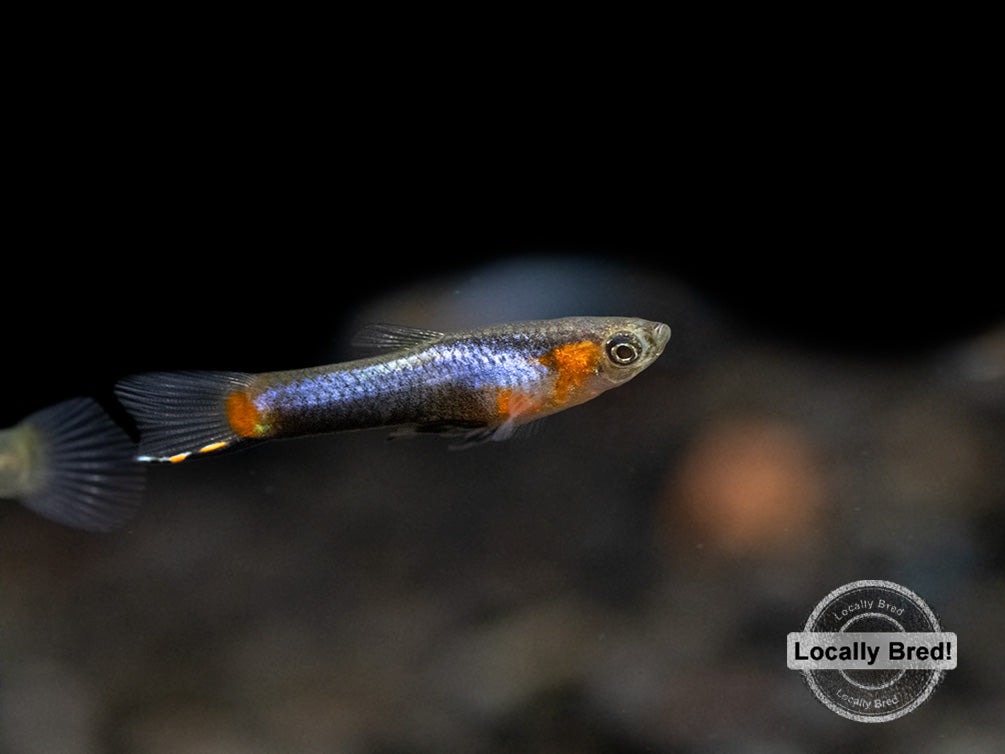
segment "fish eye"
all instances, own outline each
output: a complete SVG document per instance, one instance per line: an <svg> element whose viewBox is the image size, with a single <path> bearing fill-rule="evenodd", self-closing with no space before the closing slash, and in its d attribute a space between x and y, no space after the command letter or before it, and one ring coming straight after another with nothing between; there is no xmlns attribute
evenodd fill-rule
<svg viewBox="0 0 1005 754"><path fill-rule="evenodd" d="M613 363L621 366L630 364L636 361L641 354L642 348L638 340L633 336L626 334L617 334L610 339L606 345L606 351L608 356Z"/></svg>

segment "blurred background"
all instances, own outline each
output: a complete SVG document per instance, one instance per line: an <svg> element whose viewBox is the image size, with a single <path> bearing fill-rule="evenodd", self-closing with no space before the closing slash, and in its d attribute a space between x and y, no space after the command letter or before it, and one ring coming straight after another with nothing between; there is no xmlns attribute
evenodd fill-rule
<svg viewBox="0 0 1005 754"><path fill-rule="evenodd" d="M669 323L674 334L660 361L627 385L543 422L530 436L456 453L437 437L391 442L379 431L289 441L150 471L144 511L123 533L95 537L46 522L10 503L0 508L0 752L428 754L434 752L580 754L655 752L993 752L1003 733L1005 652L1000 643L1005 612L1005 327L1000 286L986 260L1002 246L990 227L991 201L966 173L980 151L920 121L922 89L900 88L897 100L845 88L836 73L816 96L786 80L771 90L733 70L713 90L685 83L669 117L645 96L618 90L604 110L625 129L599 128L592 98L564 96L499 101L507 77L495 70L470 87L450 76L433 92L423 74L397 70L311 82L231 60L195 72L152 64L139 75L108 59L90 73L43 71L49 87L29 90L10 151L3 427L70 395L94 394L125 424L110 390L120 376L150 369L286 369L348 359L352 332L375 319L440 330L577 314L640 316ZM960 638L960 663L923 707L893 723L865 726L832 714L785 665L785 639L832 588L865 578L893 580L918 593Z"/></svg>

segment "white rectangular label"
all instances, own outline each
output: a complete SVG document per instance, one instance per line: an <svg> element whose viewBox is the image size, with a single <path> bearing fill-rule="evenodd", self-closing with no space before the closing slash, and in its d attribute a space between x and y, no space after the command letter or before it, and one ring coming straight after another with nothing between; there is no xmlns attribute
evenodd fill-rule
<svg viewBox="0 0 1005 754"><path fill-rule="evenodd" d="M792 632L787 636L787 664L790 669L801 670L830 669L844 670L859 669L931 669L947 670L956 668L958 651L956 634L951 632Z"/></svg>

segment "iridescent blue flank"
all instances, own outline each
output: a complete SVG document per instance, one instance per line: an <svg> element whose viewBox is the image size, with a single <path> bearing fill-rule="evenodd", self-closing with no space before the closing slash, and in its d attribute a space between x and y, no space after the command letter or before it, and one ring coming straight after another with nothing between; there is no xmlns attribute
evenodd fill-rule
<svg viewBox="0 0 1005 754"><path fill-rule="evenodd" d="M423 388L433 388L447 384L471 391L525 387L539 382L547 377L548 370L528 351L494 347L490 344L437 343L417 352L386 360L366 359L313 373L309 370L280 377L254 398L255 405L261 411L320 408L371 400L403 393L414 395Z"/></svg>

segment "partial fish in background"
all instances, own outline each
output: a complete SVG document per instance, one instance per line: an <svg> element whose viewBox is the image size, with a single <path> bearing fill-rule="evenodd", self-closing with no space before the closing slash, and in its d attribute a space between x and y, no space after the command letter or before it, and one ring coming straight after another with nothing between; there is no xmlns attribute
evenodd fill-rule
<svg viewBox="0 0 1005 754"><path fill-rule="evenodd" d="M560 319L522 322L451 334L387 325L374 325L357 337L356 344L379 355L323 367L255 374L228 372L167 372L143 374L123 379L116 387L117 395L140 427L140 461L176 461L255 441L379 427L460 435L463 444L506 439L521 425L582 403L632 379L657 359L670 339L670 329L666 324L625 317L573 317Z"/></svg>
<svg viewBox="0 0 1005 754"><path fill-rule="evenodd" d="M110 531L121 527L134 516L142 500L145 473L143 465L136 462L137 448L125 431L117 425L98 403L91 399L82 397L68 400L35 412L13 427L0 431L0 498L10 498L46 518L72 527L92 531Z"/></svg>

